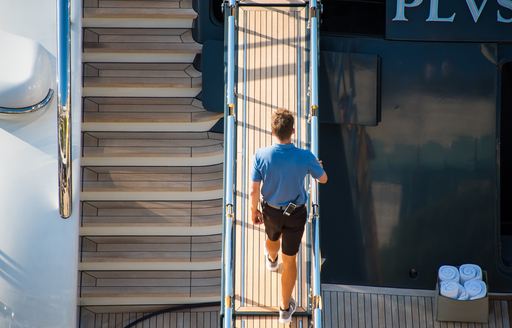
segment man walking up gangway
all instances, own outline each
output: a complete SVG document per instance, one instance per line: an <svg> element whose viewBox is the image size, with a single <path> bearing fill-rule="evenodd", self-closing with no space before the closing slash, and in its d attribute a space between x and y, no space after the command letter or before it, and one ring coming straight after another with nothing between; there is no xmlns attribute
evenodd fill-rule
<svg viewBox="0 0 512 328"><path fill-rule="evenodd" d="M318 154L318 27L319 5L317 1L281 0L252 0L240 1L230 0L224 2L226 37L225 183L225 193L223 259L223 292L222 305L223 327L277 327L280 314L282 322L288 322L290 300L294 300L296 310L290 325L298 327L321 327L319 228L317 178L323 182L326 178L317 160ZM277 165L270 158L276 154L273 149L280 146L272 146L272 134L278 136L276 129L271 129L273 117L279 116L276 112L292 117L293 135L275 140L293 152L310 155L299 156L297 162L288 164L291 175L287 177L281 165ZM290 212L290 216L305 216L306 208L309 216L305 234L299 233L289 234L287 223L273 228L268 224L260 226L258 213L251 204L251 189L257 202L259 194L258 180L263 187L265 224L271 220L286 220L285 205L291 202L300 206ZM280 258L284 261L277 272L266 254L266 243L272 260L279 246L279 235L282 241ZM273 184L289 183L295 180L295 187L286 188L288 192L275 192ZM307 172L314 176L305 182L309 195L307 204L302 181ZM270 147L259 152L259 165L254 170L254 155L259 148ZM296 253L296 281L292 268ZM262 152L269 156L264 164ZM275 178L276 172L281 172L282 178ZM297 191L297 197L289 196ZM276 199L286 194L282 200ZM295 282L293 293L289 295ZM289 112L277 108L286 108Z"/></svg>

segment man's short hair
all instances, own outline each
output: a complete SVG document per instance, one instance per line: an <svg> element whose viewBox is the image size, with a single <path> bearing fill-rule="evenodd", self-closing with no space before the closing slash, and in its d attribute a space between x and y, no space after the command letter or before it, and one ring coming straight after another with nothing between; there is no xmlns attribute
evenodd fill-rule
<svg viewBox="0 0 512 328"><path fill-rule="evenodd" d="M272 133L280 140L286 140L290 138L293 132L294 124L294 117L292 113L288 110L282 108L278 108L272 115L272 123L271 127L272 129Z"/></svg>

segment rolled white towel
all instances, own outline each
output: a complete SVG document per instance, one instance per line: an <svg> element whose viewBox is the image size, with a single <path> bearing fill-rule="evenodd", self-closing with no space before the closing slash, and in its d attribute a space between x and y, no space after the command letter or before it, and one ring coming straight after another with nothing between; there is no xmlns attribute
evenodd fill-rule
<svg viewBox="0 0 512 328"><path fill-rule="evenodd" d="M473 300L482 298L486 296L487 294L487 288L485 283L481 280L470 280L465 283L464 286L468 294L470 300Z"/></svg>
<svg viewBox="0 0 512 328"><path fill-rule="evenodd" d="M442 281L440 285L440 291L441 295L454 299L457 299L460 293L461 288L462 286L456 282L452 281Z"/></svg>
<svg viewBox="0 0 512 328"><path fill-rule="evenodd" d="M438 275L439 281L453 281L459 284L459 280L460 276L459 271L456 267L447 265L444 265L440 267L438 271Z"/></svg>
<svg viewBox="0 0 512 328"><path fill-rule="evenodd" d="M457 299L460 300L469 300L469 296L465 288L461 285L459 295Z"/></svg>
<svg viewBox="0 0 512 328"><path fill-rule="evenodd" d="M468 281L473 279L482 280L482 272L481 268L477 265L473 264L465 264L460 266L459 270L461 283L463 284Z"/></svg>

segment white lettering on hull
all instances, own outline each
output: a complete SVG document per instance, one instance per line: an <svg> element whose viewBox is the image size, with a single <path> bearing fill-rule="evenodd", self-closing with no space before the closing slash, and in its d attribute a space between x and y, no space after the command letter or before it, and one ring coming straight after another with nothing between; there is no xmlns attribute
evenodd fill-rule
<svg viewBox="0 0 512 328"><path fill-rule="evenodd" d="M510 10L512 10L512 0L497 0L499 5L506 8ZM498 22L505 23L512 23L512 17L507 19L502 16L500 10L498 10L497 14L497 18Z"/></svg>
<svg viewBox="0 0 512 328"><path fill-rule="evenodd" d="M480 8L478 8L475 2L475 0L466 0L467 3L474 21L476 23L478 20L487 2L487 0L484 0L481 5Z"/></svg>
<svg viewBox="0 0 512 328"><path fill-rule="evenodd" d="M411 2L407 2L407 0L396 0L396 14L392 21L408 21L406 14L406 9L418 7L423 4L423 0L412 0ZM441 0L430 0L430 6L429 15L426 21L429 22L445 22L450 23L454 22L457 13L453 13L450 17L439 17L439 7ZM477 5L476 0L466 0L469 11L475 23L477 23L489 0L483 0L479 6ZM501 11L504 8L512 12L512 0L496 0L498 4L502 8L497 10L497 22L502 23L512 23L512 14L510 18L504 17ZM448 1L444 2L448 4Z"/></svg>
<svg viewBox="0 0 512 328"><path fill-rule="evenodd" d="M395 18L393 18L393 21L408 21L408 20L405 16L405 8L417 7L418 6L424 1L422 0L414 0L410 3L406 3L406 0L397 0L397 9Z"/></svg>
<svg viewBox="0 0 512 328"><path fill-rule="evenodd" d="M456 14L457 13L453 13L452 16L445 18L439 17L439 0L431 0L430 7L430 13L428 19L427 17L427 21L432 22L450 22L450 23L454 21Z"/></svg>

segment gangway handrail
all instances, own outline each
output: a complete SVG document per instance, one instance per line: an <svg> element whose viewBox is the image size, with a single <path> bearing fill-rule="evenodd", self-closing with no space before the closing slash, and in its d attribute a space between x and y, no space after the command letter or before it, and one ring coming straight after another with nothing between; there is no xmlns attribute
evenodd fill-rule
<svg viewBox="0 0 512 328"><path fill-rule="evenodd" d="M42 100L37 103L30 106L22 107L8 107L0 106L0 114L13 114L15 115L35 112L45 107L50 102L53 97L54 93L54 89L49 89L47 94Z"/></svg>
<svg viewBox="0 0 512 328"><path fill-rule="evenodd" d="M235 149L234 151L236 137L235 126L235 77L235 18L236 0L229 0L224 2L223 6L225 19L225 23L227 27L227 55L226 86L225 126L227 134L224 143L226 154L224 166L225 185L224 188L224 221L223 264L224 268L223 281L223 297L222 301L223 323L223 328L230 328L232 325L232 318L234 305L233 280L233 236L235 216L234 202L235 158Z"/></svg>
<svg viewBox="0 0 512 328"><path fill-rule="evenodd" d="M72 127L71 120L71 73L70 44L71 40L70 31L70 0L58 0L57 20L58 29L57 46L58 50L57 61L57 115L58 161L59 208L60 216L65 219L71 217L72 207L72 180L71 131Z"/></svg>
<svg viewBox="0 0 512 328"><path fill-rule="evenodd" d="M310 69L309 94L310 98L309 102L310 106L310 135L311 139L310 146L312 152L318 159L318 148L319 144L318 131L318 65L318 59L319 55L318 46L319 42L318 38L319 34L318 28L319 24L320 3L316 0L310 0L309 7L310 47ZM312 288L311 303L313 315L313 327L318 328L322 327L322 305L320 276L321 262L319 225L320 227L318 188L318 181L311 177L310 182L311 193L310 194L310 223L312 226L312 256Z"/></svg>

